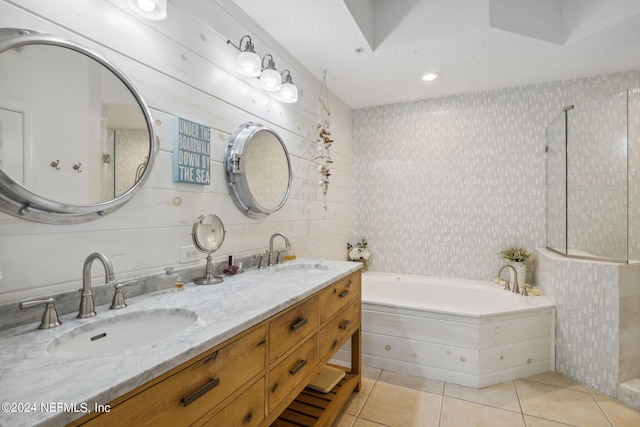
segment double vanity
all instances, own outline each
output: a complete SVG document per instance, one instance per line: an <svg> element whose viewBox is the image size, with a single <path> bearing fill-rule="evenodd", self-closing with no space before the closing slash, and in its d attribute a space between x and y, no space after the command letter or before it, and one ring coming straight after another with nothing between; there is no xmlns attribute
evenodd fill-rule
<svg viewBox="0 0 640 427"><path fill-rule="evenodd" d="M293 420L302 425L331 425L353 391L359 390L361 375L360 340L360 264L342 261L297 260L263 269L253 269L242 274L226 277L223 283L210 286L185 285L182 289L170 289L127 299L128 308L110 311L107 306L96 307L97 317L77 320L75 312L61 317L61 327L37 330L37 323L0 331L0 398L13 406L0 413L0 424L10 426L55 425L146 425L247 426L286 425L286 420ZM345 367L346 375L330 392L324 393L306 388L342 345L350 340L353 349L350 369Z"/></svg>

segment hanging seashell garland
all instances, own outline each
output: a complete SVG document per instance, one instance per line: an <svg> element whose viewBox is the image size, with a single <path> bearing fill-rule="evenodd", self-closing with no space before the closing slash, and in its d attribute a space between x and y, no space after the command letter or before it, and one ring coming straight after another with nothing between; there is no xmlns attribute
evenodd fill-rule
<svg viewBox="0 0 640 427"><path fill-rule="evenodd" d="M324 71L322 83L318 100L319 102L319 120L316 129L317 133L316 148L316 153L314 159L317 164L317 168L319 175L319 184L322 188L324 199L324 209L327 210L327 201L326 197L329 184L330 166L333 162L330 157L330 147L334 141L330 136L330 116L329 99L326 81L326 71Z"/></svg>

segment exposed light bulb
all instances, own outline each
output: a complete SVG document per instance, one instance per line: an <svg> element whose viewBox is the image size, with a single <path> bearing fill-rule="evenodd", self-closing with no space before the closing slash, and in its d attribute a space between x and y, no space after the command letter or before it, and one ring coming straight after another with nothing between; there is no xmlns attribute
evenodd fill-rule
<svg viewBox="0 0 640 427"><path fill-rule="evenodd" d="M139 15L147 19L159 21L164 20L167 16L167 0L128 0L128 4L129 8Z"/></svg>
<svg viewBox="0 0 640 427"><path fill-rule="evenodd" d="M145 12L152 12L156 7L156 3L152 0L137 0L137 4L140 9Z"/></svg>
<svg viewBox="0 0 640 427"><path fill-rule="evenodd" d="M268 68L263 70L260 76L261 86L265 91L279 91L281 87L281 78L279 73L274 69Z"/></svg>
<svg viewBox="0 0 640 427"><path fill-rule="evenodd" d="M439 76L439 74L435 73L427 73L422 76L422 80L425 81L432 81L438 78Z"/></svg>

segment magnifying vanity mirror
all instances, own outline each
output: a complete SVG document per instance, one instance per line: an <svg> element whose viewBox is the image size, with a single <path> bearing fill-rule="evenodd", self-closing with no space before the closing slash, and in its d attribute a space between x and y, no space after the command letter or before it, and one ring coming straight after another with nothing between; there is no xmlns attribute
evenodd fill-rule
<svg viewBox="0 0 640 427"><path fill-rule="evenodd" d="M214 271L213 267L211 254L217 250L222 245L226 233L222 222L219 217L213 214L206 214L197 218L193 225L192 232L193 243L200 252L207 253L205 272L205 276L194 281L196 284L205 285L219 283L223 281L222 277L214 275Z"/></svg>
<svg viewBox="0 0 640 427"><path fill-rule="evenodd" d="M227 186L231 197L238 209L250 218L262 218L280 209L286 201L290 191L292 179L291 165L287 149L280 137L273 131L258 123L248 122L235 129L229 139L225 157L225 170Z"/></svg>
<svg viewBox="0 0 640 427"><path fill-rule="evenodd" d="M13 216L32 221L55 224L68 224L89 221L114 212L130 200L148 178L154 161L157 145L152 119L144 102L130 81L114 66L97 54L72 42L50 35L27 30L2 28L0 32L0 210Z"/></svg>

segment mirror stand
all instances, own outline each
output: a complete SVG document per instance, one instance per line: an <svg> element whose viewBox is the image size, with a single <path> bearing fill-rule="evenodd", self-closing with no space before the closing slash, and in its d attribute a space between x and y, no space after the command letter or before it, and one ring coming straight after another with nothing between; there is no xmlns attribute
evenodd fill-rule
<svg viewBox="0 0 640 427"><path fill-rule="evenodd" d="M206 260L205 276L201 278L195 279L194 282L199 285L205 285L216 284L222 282L223 278L219 276L214 275L214 270L213 266L211 253L208 253Z"/></svg>
<svg viewBox="0 0 640 427"><path fill-rule="evenodd" d="M208 285L222 282L223 278L214 274L214 271L211 254L217 250L222 244L226 233L222 221L215 214L206 214L197 218L192 227L192 236L193 242L197 249L202 252L207 254L205 272L205 276L193 281L199 285Z"/></svg>

